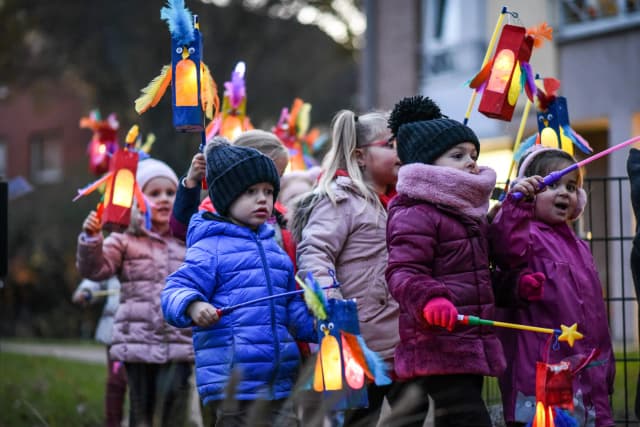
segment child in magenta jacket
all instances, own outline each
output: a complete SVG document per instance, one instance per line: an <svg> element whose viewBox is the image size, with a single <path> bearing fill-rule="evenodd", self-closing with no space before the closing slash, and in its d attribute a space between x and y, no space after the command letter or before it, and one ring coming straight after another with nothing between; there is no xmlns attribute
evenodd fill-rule
<svg viewBox="0 0 640 427"><path fill-rule="evenodd" d="M562 150L537 146L524 156L519 165L518 179L510 192L520 191L525 197L518 201L510 193L490 226L490 239L494 260L498 268L505 271L521 269L538 273L543 280L542 291L528 296L522 289L518 292L522 298L519 305L497 311L497 320L556 329L576 323L585 336L571 347L564 343L549 352L547 334L519 333L509 330L498 330L508 362L507 371L499 378L503 401L505 421L511 426L523 426L533 418L535 407L536 361L555 363L572 356L586 357L594 348L600 352L597 362L578 373L574 380L574 415L580 426L606 427L614 425L608 396L613 392L615 364L602 288L592 255L587 244L575 234L570 224L580 216L588 198L582 187L582 172L578 169L564 176L557 182L540 190L541 177L576 163L574 158Z"/></svg>
<svg viewBox="0 0 640 427"><path fill-rule="evenodd" d="M386 276L391 293L400 305L399 333L400 341L395 353L395 371L401 378L410 379L420 378L424 397L428 394L435 400L435 426L491 426L491 420L482 398L483 376L498 376L504 369L506 364L500 343L492 327L455 325L458 313L492 319L494 314L494 301L489 266L487 210L490 196L496 181L496 173L488 167L478 167L476 163L480 148L478 139L470 128L441 114L439 108L430 99L418 96L401 100L394 108L389 121L392 132L397 136L397 151L402 164L398 173L397 196L390 204L387 231L389 258Z"/></svg>

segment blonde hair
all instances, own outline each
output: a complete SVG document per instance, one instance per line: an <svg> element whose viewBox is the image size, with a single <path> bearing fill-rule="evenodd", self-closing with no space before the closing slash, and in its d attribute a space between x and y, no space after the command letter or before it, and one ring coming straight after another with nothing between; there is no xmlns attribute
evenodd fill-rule
<svg viewBox="0 0 640 427"><path fill-rule="evenodd" d="M319 193L326 195L335 206L336 202L335 194L331 186L337 171L341 169L346 170L353 183L366 200L375 203L380 204L374 189L364 181L363 174L356 158L356 149L377 141L390 138L391 133L387 126L387 114L380 111L373 111L358 117L352 110L341 110L334 117L331 124L332 132L332 144L323 161L324 172L318 184Z"/></svg>
<svg viewBox="0 0 640 427"><path fill-rule="evenodd" d="M258 129L252 129L241 134L233 140L232 145L246 147L254 148L256 149L273 160L275 160L283 156L289 157L288 150L276 135L270 132Z"/></svg>

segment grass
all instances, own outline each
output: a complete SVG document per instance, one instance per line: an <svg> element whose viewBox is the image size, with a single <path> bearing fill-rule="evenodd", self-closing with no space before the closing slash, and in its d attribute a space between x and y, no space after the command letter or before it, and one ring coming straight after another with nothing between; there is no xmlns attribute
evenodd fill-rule
<svg viewBox="0 0 640 427"><path fill-rule="evenodd" d="M66 427L79 426L86 427L101 426L103 422L103 400L106 375L106 367L100 364L85 363L44 356L31 356L8 353L0 353L0 426L62 426Z"/></svg>

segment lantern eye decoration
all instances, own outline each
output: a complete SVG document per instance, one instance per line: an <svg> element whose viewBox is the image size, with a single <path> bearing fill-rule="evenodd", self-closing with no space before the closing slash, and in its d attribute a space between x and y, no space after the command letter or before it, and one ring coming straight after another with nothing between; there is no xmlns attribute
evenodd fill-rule
<svg viewBox="0 0 640 427"><path fill-rule="evenodd" d="M189 54L191 55L195 53L195 49L194 47L190 47L188 50Z"/></svg>
<svg viewBox="0 0 640 427"><path fill-rule="evenodd" d="M177 47L176 49L176 53L178 54L182 54L183 50L183 48L181 47Z"/></svg>

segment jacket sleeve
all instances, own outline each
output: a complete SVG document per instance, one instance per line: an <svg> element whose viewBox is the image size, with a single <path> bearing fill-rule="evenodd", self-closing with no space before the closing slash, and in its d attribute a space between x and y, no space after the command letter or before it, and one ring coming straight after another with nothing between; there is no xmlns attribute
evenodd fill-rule
<svg viewBox="0 0 640 427"><path fill-rule="evenodd" d="M437 242L437 226L432 217L424 210L414 206L403 208L392 208L390 212L387 227L388 264L386 271L386 278L391 294L407 313L413 315L417 323L427 325L422 313L424 307L428 301L435 297L444 297L452 301L452 296L447 286L432 276L432 270Z"/></svg>
<svg viewBox="0 0 640 427"><path fill-rule="evenodd" d="M88 237L84 232L79 235L76 258L76 265L81 276L92 280L99 281L105 280L120 272L121 267L127 244L125 234L117 233L112 233L105 239L100 235L93 237Z"/></svg>
<svg viewBox="0 0 640 427"><path fill-rule="evenodd" d="M184 177L180 179L175 201L174 203L170 220L170 225L172 233L175 237L184 241L186 237L188 226L192 215L197 212L200 201L201 186L199 185L191 189L185 187L183 184Z"/></svg>
<svg viewBox="0 0 640 427"><path fill-rule="evenodd" d="M295 295L289 298L288 305L289 331L296 340L308 342L317 342L317 335L314 324L315 324L314 318L307 307L301 295ZM296 290L295 280L292 271L289 277L289 291Z"/></svg>
<svg viewBox="0 0 640 427"><path fill-rule="evenodd" d="M525 200L516 201L509 194L490 226L489 233L490 252L493 263L499 268L505 271L527 267L531 249L531 242L530 223L534 216L534 202Z"/></svg>
<svg viewBox="0 0 640 427"><path fill-rule="evenodd" d="M631 147L627 161L627 171L630 183L630 194L634 215L636 222L636 233L633 240L632 248L630 257L632 276L636 291L636 297L640 302L640 213L640 150Z"/></svg>
<svg viewBox="0 0 640 427"><path fill-rule="evenodd" d="M205 250L198 244L188 249L184 262L178 269L167 277L166 285L161 294L161 303L165 320L171 325L181 328L192 326L192 320L187 313L187 309L192 302L199 301L209 302L216 286L215 277L217 262L217 255Z"/></svg>
<svg viewBox="0 0 640 427"><path fill-rule="evenodd" d="M319 201L310 213L308 222L302 231L302 237L296 250L298 272L302 278L310 271L321 286L327 286L333 284L333 278L329 275L329 270L335 271L340 253L350 234L351 214L343 211L341 202L334 206L329 199L325 197ZM339 289L332 289L327 292L328 297L342 299L342 295Z"/></svg>

